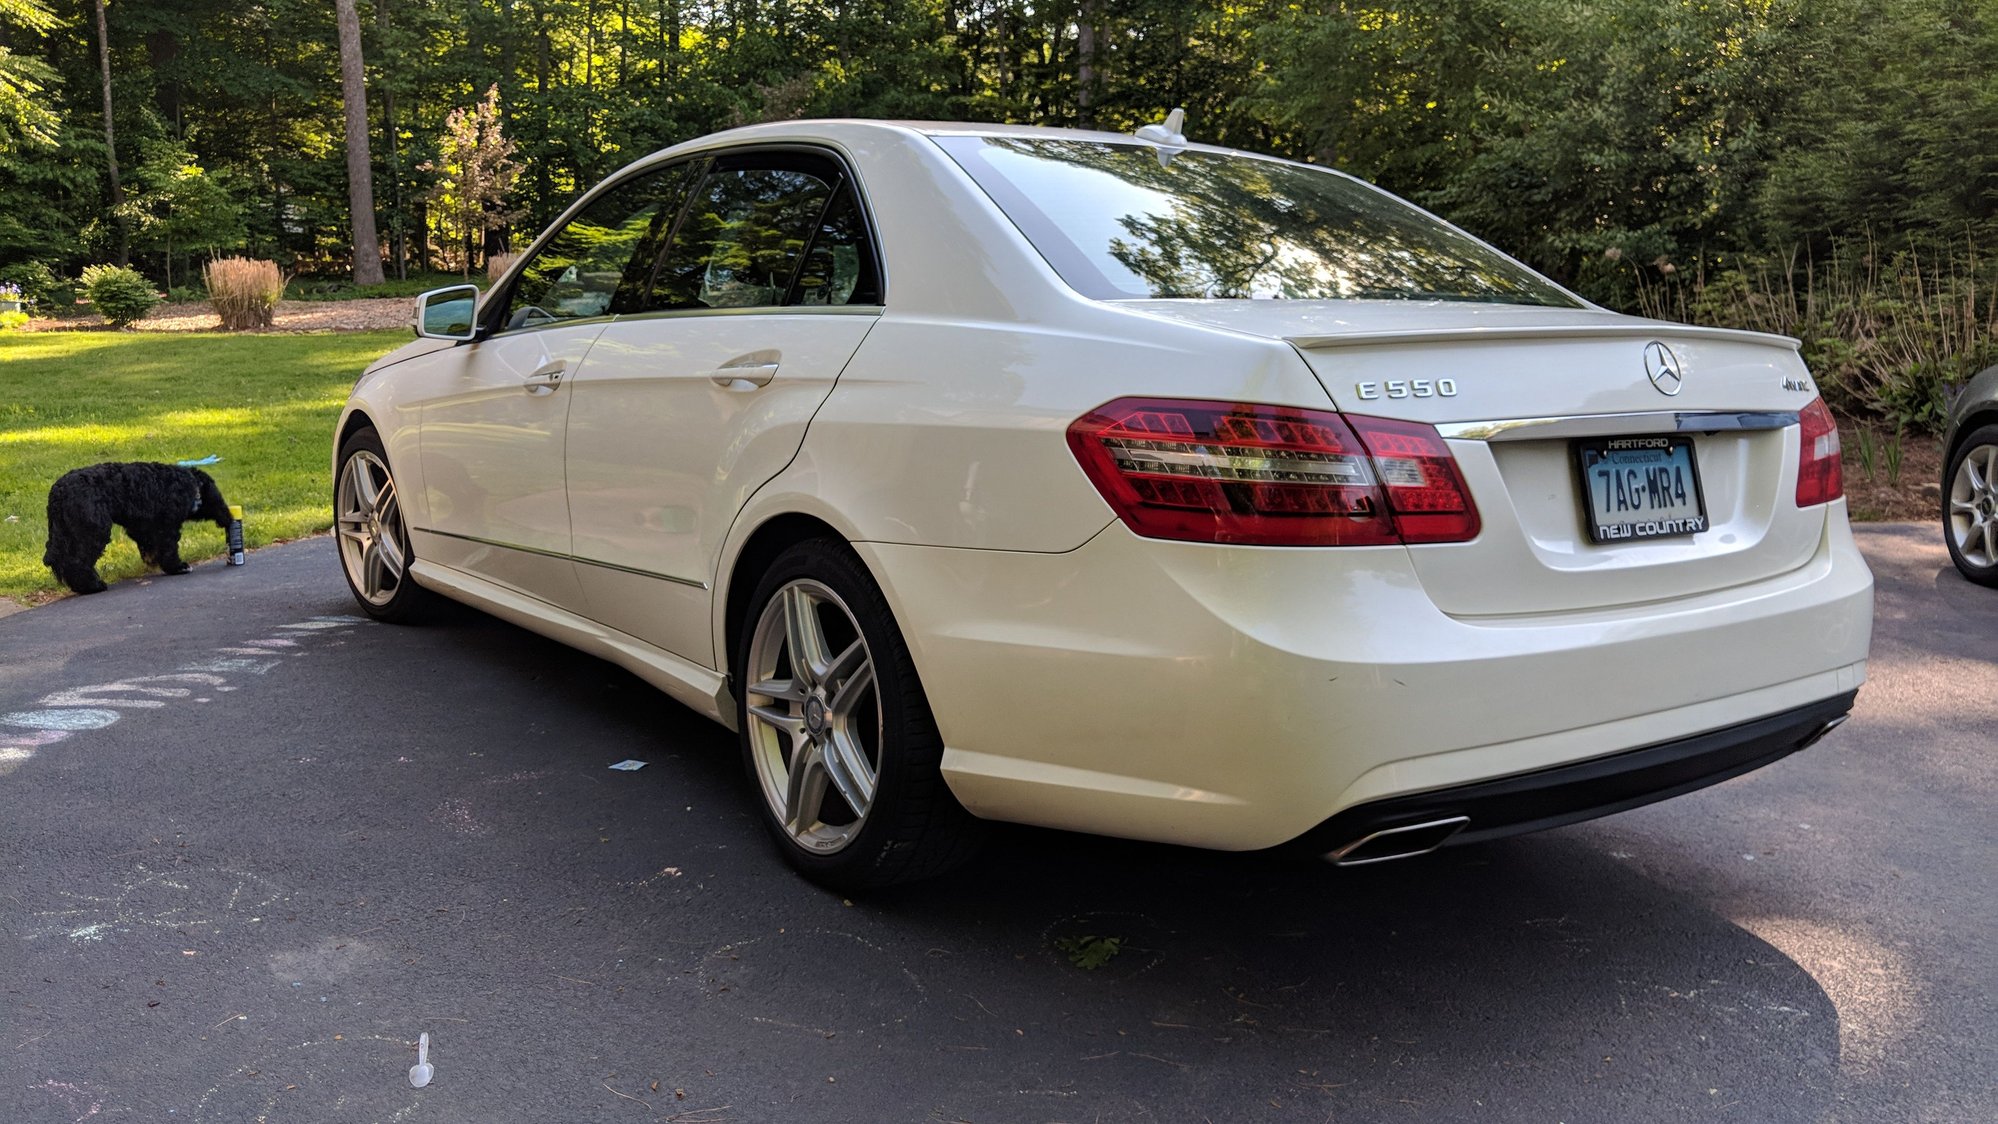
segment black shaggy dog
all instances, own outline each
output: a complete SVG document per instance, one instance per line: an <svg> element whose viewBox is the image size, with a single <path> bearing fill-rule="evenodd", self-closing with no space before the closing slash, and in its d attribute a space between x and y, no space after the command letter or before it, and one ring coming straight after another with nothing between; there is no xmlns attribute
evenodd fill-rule
<svg viewBox="0 0 1998 1124"><path fill-rule="evenodd" d="M43 561L61 582L77 593L96 593L107 588L96 572L96 563L110 542L112 525L121 526L136 544L143 559L168 574L184 574L190 567L179 558L178 547L182 523L194 519L211 521L226 530L232 520L228 505L211 478L199 470L152 462L112 463L75 469L61 476L50 489L47 512L48 540Z"/></svg>

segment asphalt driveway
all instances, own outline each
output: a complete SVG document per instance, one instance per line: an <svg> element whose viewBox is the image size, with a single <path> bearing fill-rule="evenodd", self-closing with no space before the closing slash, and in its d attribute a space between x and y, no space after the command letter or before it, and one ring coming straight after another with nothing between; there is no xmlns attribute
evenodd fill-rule
<svg viewBox="0 0 1998 1124"><path fill-rule="evenodd" d="M948 882L849 902L798 882L773 857L750 812L732 738L611 667L469 611L417 628L357 620L325 538L259 552L240 570L213 565L0 619L0 1120L13 1121L1285 1121L1987 1121L1998 1117L1998 593L1961 582L1928 527L1863 528L1880 586L1872 675L1853 721L1815 748L1728 784L1602 822L1349 871L1021 830L1004 831L985 860ZM410 1088L418 1032L430 1033L434 1083ZM1092 970L1074 963L1107 937L1116 953Z"/></svg>

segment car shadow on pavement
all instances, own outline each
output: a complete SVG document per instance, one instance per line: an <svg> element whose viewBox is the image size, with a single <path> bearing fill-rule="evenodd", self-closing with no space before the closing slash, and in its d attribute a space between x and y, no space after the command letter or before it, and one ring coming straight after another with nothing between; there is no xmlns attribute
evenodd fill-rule
<svg viewBox="0 0 1998 1124"><path fill-rule="evenodd" d="M1716 911L1730 886L1689 862L1668 875L1620 855L1618 832L1580 827L1355 870L1001 827L980 860L941 881L851 899L812 887L784 867L756 819L733 737L620 670L475 612L445 607L424 627L375 626L314 585L288 597L283 613L331 622L305 656L201 712L217 724L182 727L162 709L75 739L20 770L0 837L37 856L8 890L22 989L16 1063L31 1080L0 1089L0 1118L38 1120L75 1102L148 1119L625 1119L703 1121L1691 1120L1733 1116L1765 1123L1820 1120L1834 1103L1842 1027L1827 994L1797 963ZM419 1091L404 1082L418 1032L430 1033L436 1081Z"/></svg>
<svg viewBox="0 0 1998 1124"><path fill-rule="evenodd" d="M534 814L494 805L510 788L481 787L482 810L502 831L477 843L488 858L526 864L507 884L561 926L515 933L505 954L550 959L547 972L600 981L608 961L627 975L618 1004L593 1003L573 1033L612 1044L604 1061L617 1072L655 1072L662 1057L685 1059L667 1080L703 1104L765 1105L781 1119L1106 1120L1401 1118L1696 1119L1746 1101L1759 1121L1817 1120L1830 1100L1839 1060L1839 1014L1812 977L1778 950L1709 909L1703 887L1650 880L1584 828L1448 850L1421 859L1343 870L1308 861L1218 854L1003 826L975 864L940 881L847 900L791 876L756 823L733 738L616 670L470 613L426 629L444 659L475 660L495 692L573 701L579 715L539 714L571 734L539 758L539 769L590 771L592 835L533 833ZM537 763L494 742L476 771L506 775ZM621 756L652 762L634 776L603 771ZM546 1018L580 1017L550 995Z"/></svg>

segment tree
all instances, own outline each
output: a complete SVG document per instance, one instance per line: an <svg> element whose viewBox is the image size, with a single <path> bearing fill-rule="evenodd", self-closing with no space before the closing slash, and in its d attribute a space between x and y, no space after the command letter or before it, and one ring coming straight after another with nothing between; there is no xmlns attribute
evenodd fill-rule
<svg viewBox="0 0 1998 1124"><path fill-rule="evenodd" d="M175 250L234 248L243 237L242 211L219 176L206 172L186 149L173 141L150 142L132 176L134 189L116 214L119 221L136 235L140 248L161 251L167 287L172 287Z"/></svg>
<svg viewBox="0 0 1998 1124"><path fill-rule="evenodd" d="M129 232L120 212L125 201L117 162L106 8L106 0L94 0L94 5L98 40L98 54L101 79L103 121L106 143L106 157L111 207L117 219L118 234L116 261L121 268L129 263Z"/></svg>
<svg viewBox="0 0 1998 1124"><path fill-rule="evenodd" d="M359 286L380 285L384 280L380 249L375 224L362 48L355 0L336 0L345 120L346 156L352 235L353 279Z"/></svg>
<svg viewBox="0 0 1998 1124"><path fill-rule="evenodd" d="M522 167L514 158L516 144L503 135L498 86L494 83L474 108L454 108L447 116L436 160L422 164L422 170L437 172L438 179L430 194L431 216L445 240L462 248L461 270L468 276L476 253L483 247L488 233L516 221L522 212L508 208L508 200Z"/></svg>
<svg viewBox="0 0 1998 1124"><path fill-rule="evenodd" d="M0 42L0 158L26 145L47 146L55 144L60 118L39 97L56 78L54 70L39 60L14 53L4 42ZM42 0L0 0L0 35L10 25L20 27L38 39L57 26L54 15Z"/></svg>

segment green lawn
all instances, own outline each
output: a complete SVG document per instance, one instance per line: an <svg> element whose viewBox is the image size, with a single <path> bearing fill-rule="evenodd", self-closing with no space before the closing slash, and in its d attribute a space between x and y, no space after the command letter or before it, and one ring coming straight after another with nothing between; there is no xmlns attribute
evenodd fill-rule
<svg viewBox="0 0 1998 1124"><path fill-rule="evenodd" d="M406 332L301 335L147 334L92 331L0 334L0 595L22 600L57 588L43 562L46 496L51 482L70 469L104 461L193 459L216 453L222 462L206 467L230 502L244 507L247 538L252 547L330 527L330 449L333 426L350 387L368 362L409 338ZM118 532L98 568L108 581L145 572L128 538ZM224 548L223 534L212 525L189 523L180 550L189 561L217 556Z"/></svg>

